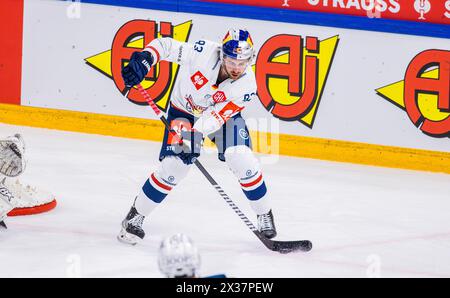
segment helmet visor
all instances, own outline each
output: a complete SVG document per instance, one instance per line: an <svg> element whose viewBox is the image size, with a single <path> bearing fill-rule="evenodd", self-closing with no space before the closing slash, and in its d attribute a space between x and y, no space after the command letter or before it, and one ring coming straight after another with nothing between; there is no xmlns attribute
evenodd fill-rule
<svg viewBox="0 0 450 298"><path fill-rule="evenodd" d="M225 55L223 59L223 63L229 68L243 70L247 67L250 61L250 59L236 59L229 57Z"/></svg>

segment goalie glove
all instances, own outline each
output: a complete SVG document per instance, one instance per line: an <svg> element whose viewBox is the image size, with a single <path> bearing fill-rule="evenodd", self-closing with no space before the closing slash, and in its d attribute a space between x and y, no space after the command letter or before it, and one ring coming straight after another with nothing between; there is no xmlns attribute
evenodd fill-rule
<svg viewBox="0 0 450 298"><path fill-rule="evenodd" d="M14 136L10 136L4 139L0 139L0 173L6 176L11 177L15 177L19 175L24 171L26 166L25 153L25 144L20 134L15 134Z"/></svg>

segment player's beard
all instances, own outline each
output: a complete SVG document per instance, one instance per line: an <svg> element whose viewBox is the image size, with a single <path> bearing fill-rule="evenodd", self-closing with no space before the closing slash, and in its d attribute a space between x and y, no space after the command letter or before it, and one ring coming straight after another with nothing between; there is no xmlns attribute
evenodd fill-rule
<svg viewBox="0 0 450 298"><path fill-rule="evenodd" d="M225 65L222 66L224 72L228 78L233 79L231 80L235 80L239 78L243 73L243 71L239 72L237 72L229 71Z"/></svg>

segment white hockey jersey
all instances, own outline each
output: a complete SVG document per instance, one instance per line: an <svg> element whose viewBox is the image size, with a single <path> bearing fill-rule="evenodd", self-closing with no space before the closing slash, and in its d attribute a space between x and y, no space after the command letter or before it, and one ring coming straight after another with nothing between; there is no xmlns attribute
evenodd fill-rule
<svg viewBox="0 0 450 298"><path fill-rule="evenodd" d="M193 44L180 42L170 38L158 38L149 43L144 50L149 51L155 59L153 66L161 60L178 63L180 67L171 97L171 104L176 108L199 118L193 128L207 135L217 130L230 118L245 108L246 104L256 96L256 80L250 64L238 80L226 79L217 86L216 83L221 65L220 52L221 44L205 40L198 40Z"/></svg>

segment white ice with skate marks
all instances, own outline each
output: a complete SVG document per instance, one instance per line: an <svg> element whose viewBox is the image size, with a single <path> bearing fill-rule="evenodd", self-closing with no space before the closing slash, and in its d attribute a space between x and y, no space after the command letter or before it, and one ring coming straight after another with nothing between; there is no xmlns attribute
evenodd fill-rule
<svg viewBox="0 0 450 298"><path fill-rule="evenodd" d="M283 255L267 250L234 213L197 169L192 169L188 175L144 224L147 235L143 243L134 247L119 243L116 238L122 220L126 214L138 189L156 166L160 144L154 142L7 125L0 124L0 136L21 133L28 145L29 164L22 178L55 194L58 201L57 209L45 214L7 219L9 229L0 235L0 277L161 277L157 267L157 249L163 237L181 232L190 236L198 246L202 257L201 275L223 273L236 277L378 277L408 276L415 277L450 277L450 195L448 191L450 175L381 168L288 157L281 157L277 163L263 164L264 175L272 197L274 213L279 234L277 240L311 239L314 245L312 252ZM224 163L218 161L215 154L206 154L200 160L244 213L255 222L255 217L232 174Z"/></svg>

